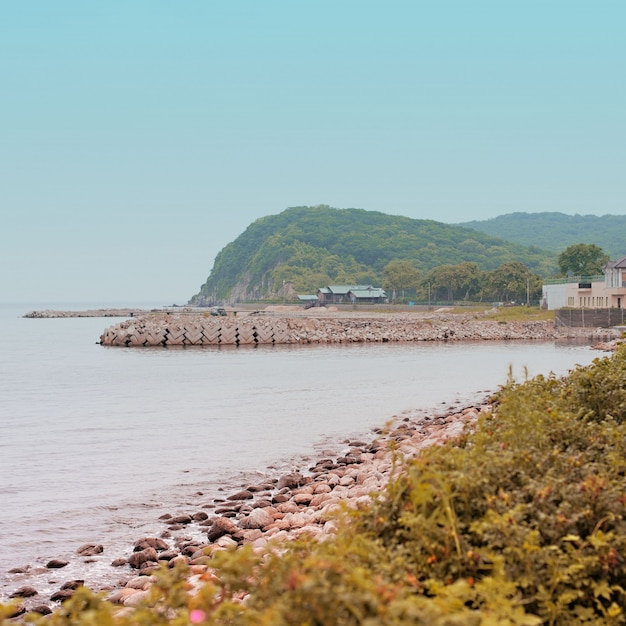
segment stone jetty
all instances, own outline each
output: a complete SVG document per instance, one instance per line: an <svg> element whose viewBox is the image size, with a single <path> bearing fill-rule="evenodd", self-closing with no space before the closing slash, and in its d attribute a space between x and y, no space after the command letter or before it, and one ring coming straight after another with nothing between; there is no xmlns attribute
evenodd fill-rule
<svg viewBox="0 0 626 626"><path fill-rule="evenodd" d="M35 310L28 313L23 316L25 318L38 319L90 317L88 318L103 317L124 317L124 318L136 316L148 313L146 309L121 308L108 308L104 309L72 310Z"/></svg>
<svg viewBox="0 0 626 626"><path fill-rule="evenodd" d="M319 313L314 316L257 312L253 314L221 317L201 314L150 313L120 322L106 329L100 337L100 344L107 346L137 347L174 346L247 346L286 344L324 344L370 342L382 343L389 342L495 340L540 340L547 341L570 337L586 338L597 341L611 337L611 329L569 328L565 327L555 328L553 322L540 320L505 322L494 320L485 315L441 313Z"/></svg>

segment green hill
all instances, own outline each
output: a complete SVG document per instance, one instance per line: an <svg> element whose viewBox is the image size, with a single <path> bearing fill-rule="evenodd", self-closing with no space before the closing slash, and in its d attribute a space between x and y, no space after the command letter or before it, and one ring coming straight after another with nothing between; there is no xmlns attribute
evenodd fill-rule
<svg viewBox="0 0 626 626"><path fill-rule="evenodd" d="M611 258L616 259L626 254L626 216L608 215L601 216L589 215L567 215L557 212L528 213L517 212L482 221L472 221L458 224L458 226L474 229L489 235L526 246L534 246L559 253L569 246L577 243L594 244L602 248Z"/></svg>
<svg viewBox="0 0 626 626"><path fill-rule="evenodd" d="M269 298L284 294L285 284L298 293L314 293L318 287L330 284L381 284L383 268L392 260L409 260L415 268L424 272L442 265L475 262L482 271L492 270L507 262L518 261L528 266L533 272L543 276L552 275L556 270L556 255L535 247L527 247L460 226L445 224L430 220L419 220L358 209L336 209L326 206L289 208L281 213L256 220L238 237L219 252L210 275L198 294L191 299L191 304L207 304Z"/></svg>

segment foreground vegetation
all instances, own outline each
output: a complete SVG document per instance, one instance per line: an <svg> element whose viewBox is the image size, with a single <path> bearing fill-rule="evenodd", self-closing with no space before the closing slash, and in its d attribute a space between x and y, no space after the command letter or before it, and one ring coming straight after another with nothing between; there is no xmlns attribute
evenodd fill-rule
<svg viewBox="0 0 626 626"><path fill-rule="evenodd" d="M562 379L541 376L519 384L511 380L495 397L496 410L476 423L475 431L446 446L428 449L416 461L397 458L398 475L370 508L345 513L336 535L322 543L305 539L277 546L263 556L248 549L213 554L202 588L191 590L184 568L160 572L160 583L153 587L148 607L121 611L87 590L81 590L52 617L40 622L57 626L73 624L246 624L287 625L416 624L442 626L626 624L626 348L620 348L611 358L602 358Z"/></svg>

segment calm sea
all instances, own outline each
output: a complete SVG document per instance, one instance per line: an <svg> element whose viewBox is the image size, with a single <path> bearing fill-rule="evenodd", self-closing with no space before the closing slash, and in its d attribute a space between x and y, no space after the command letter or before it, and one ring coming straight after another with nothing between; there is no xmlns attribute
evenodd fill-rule
<svg viewBox="0 0 626 626"><path fill-rule="evenodd" d="M443 410L451 405L477 402L506 381L510 365L518 379L539 373L562 373L599 355L585 346L538 343L406 344L240 348L124 349L97 345L101 331L118 320L98 318L26 319L21 316L34 308L83 309L120 304L0 305L3 334L0 358L0 595L12 591L19 583L7 570L16 566L41 566L54 557L72 561L56 579L83 578L95 586L111 575L109 565L114 558L127 555L139 536L160 534L164 526L156 519L163 513L195 512L217 495L293 468L306 468L311 459L325 451L339 452L349 437L362 435L396 415ZM85 565L76 558L75 550L85 542L103 543L106 552L94 564ZM30 583L46 589L49 573ZM125 305L149 308L151 304L132 303Z"/></svg>

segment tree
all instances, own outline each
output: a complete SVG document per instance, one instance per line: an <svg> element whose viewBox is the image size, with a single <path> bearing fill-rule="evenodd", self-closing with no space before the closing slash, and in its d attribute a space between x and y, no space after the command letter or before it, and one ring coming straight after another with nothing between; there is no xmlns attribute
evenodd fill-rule
<svg viewBox="0 0 626 626"><path fill-rule="evenodd" d="M383 269L383 288L388 292L392 293L392 301L396 300L396 292L402 290L415 290L418 286L421 273L413 265L409 260L392 260Z"/></svg>
<svg viewBox="0 0 626 626"><path fill-rule="evenodd" d="M430 284L435 299L444 299L448 301L452 301L458 299L468 300L472 297L478 295L480 291L480 287L481 273L477 264L473 262L465 262L455 265L441 265L431 270L422 282L423 287Z"/></svg>
<svg viewBox="0 0 626 626"><path fill-rule="evenodd" d="M505 263L496 269L488 273L487 283L492 295L497 299L504 302L509 301L525 302L527 298L527 292L532 274L526 265L522 263L514 261Z"/></svg>
<svg viewBox="0 0 626 626"><path fill-rule="evenodd" d="M558 256L558 265L561 272L564 275L572 274L578 276L588 276L597 275L602 273L602 268L609 260L609 256L605 254L601 248L594 244L588 244L580 243L569 246Z"/></svg>

